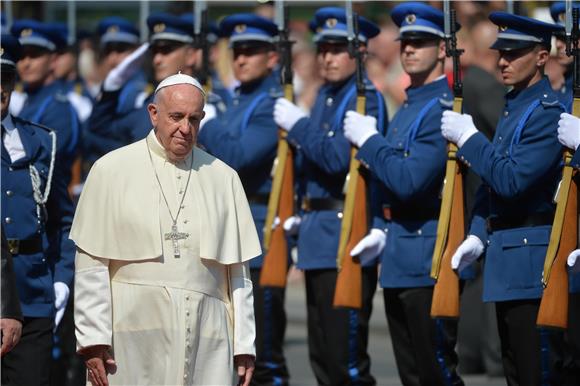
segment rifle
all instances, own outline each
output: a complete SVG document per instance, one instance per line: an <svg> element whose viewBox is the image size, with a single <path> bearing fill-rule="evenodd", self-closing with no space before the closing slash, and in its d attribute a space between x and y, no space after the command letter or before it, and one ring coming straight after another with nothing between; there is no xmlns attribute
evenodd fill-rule
<svg viewBox="0 0 580 386"><path fill-rule="evenodd" d="M367 184L360 162L355 157L357 149L351 145L351 152L349 172L346 179L346 192L337 257L337 266L338 272L333 303L334 307L344 307L358 309L362 308L362 268L358 258L350 256L350 251L368 232L367 193ZM365 114L366 106L366 98L363 74L363 65L359 39L358 16L352 9L352 1L347 1L346 9L348 45L350 56L356 60L356 88L357 92L356 109L358 113Z"/></svg>
<svg viewBox="0 0 580 386"><path fill-rule="evenodd" d="M197 76L206 93L210 93L212 89L209 62L209 44L207 38L209 28L208 27L207 12L208 12L206 0L194 0L194 38L196 47L202 50L202 64Z"/></svg>
<svg viewBox="0 0 580 386"><path fill-rule="evenodd" d="M578 239L577 186L573 179L575 173L573 168L570 164L572 157L572 151L564 150L564 164L560 186L556 200L557 206L545 260L542 281L544 288L536 323L538 326L567 329L568 320L568 302L569 292L568 283L567 258L570 252L576 248ZM579 16L577 7L572 11L572 1L566 1L566 19L565 23L566 33L567 56L574 56L573 85L574 100L573 105L573 113L576 117L580 116L580 89L578 40L579 36L578 26Z"/></svg>
<svg viewBox="0 0 580 386"><path fill-rule="evenodd" d="M285 288L286 284L288 265L288 249L286 236L282 225L284 221L293 215L294 203L294 170L292 149L286 140L287 132L282 129L278 129L279 140L278 138L277 156L274 162L275 171L268 203L267 215L264 228L263 248L265 254L260 276L260 285L265 286ZM291 51L292 43L289 39L288 24L288 15L285 11L283 1L276 1L276 17L279 33L278 49L281 59L281 83L284 89L284 97L290 101L294 101L292 77L292 55ZM280 223L274 230L272 226L277 213Z"/></svg>
<svg viewBox="0 0 580 386"><path fill-rule="evenodd" d="M431 318L459 318L459 278L457 273L452 270L451 265L452 256L465 237L465 226L463 186L463 171L462 166L456 159L457 146L449 141L448 146L446 169L440 212L437 228L437 236L432 259L431 277L436 280L431 307ZM448 0L444 4L445 22L444 26L445 34L446 56L453 58L453 90L454 94L453 111L462 113L462 83L460 77L460 56L463 50L457 48L456 32L457 28L455 10L451 8Z"/></svg>

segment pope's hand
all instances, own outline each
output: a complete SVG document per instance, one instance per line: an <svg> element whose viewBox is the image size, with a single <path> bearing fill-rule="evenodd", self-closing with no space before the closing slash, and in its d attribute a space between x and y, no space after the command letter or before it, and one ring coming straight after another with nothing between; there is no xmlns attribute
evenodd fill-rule
<svg viewBox="0 0 580 386"><path fill-rule="evenodd" d="M116 363L109 351L109 346L101 345L86 347L79 352L84 358L89 380L93 386L108 386L108 382L107 375L116 373L117 367Z"/></svg>
<svg viewBox="0 0 580 386"><path fill-rule="evenodd" d="M455 143L459 148L473 135L477 133L477 130L470 115L466 114L460 114L449 110L443 112L441 123L441 131L443 136L449 141Z"/></svg>
<svg viewBox="0 0 580 386"><path fill-rule="evenodd" d="M577 258L580 256L580 249L575 249L577 250L572 251L568 257L567 259L567 263L568 265L574 273L580 273L580 259Z"/></svg>
<svg viewBox="0 0 580 386"><path fill-rule="evenodd" d="M236 369L238 377L238 386L249 386L252 377L254 372L255 366L255 358L250 355L244 354L234 356L234 365Z"/></svg>
<svg viewBox="0 0 580 386"><path fill-rule="evenodd" d="M359 148L372 136L378 133L376 126L377 126L377 122L375 118L371 116L362 115L354 111L348 111L343 122L343 127L344 135L351 143Z"/></svg>
<svg viewBox="0 0 580 386"><path fill-rule="evenodd" d="M558 139L562 145L573 150L576 150L580 144L580 119L574 116L567 113L563 113L560 115L560 119L558 123Z"/></svg>
<svg viewBox="0 0 580 386"><path fill-rule="evenodd" d="M363 265L370 261L379 255L383 250L386 245L386 232L380 229L374 228L361 240L357 243L350 253L351 256L358 256L360 261L361 265Z"/></svg>
<svg viewBox="0 0 580 386"><path fill-rule="evenodd" d="M460 245L452 257L451 262L451 268L460 272L470 265L481 256L484 250L484 246L482 242L478 237L473 235L469 235Z"/></svg>
<svg viewBox="0 0 580 386"><path fill-rule="evenodd" d="M61 282L56 282L52 285L54 286L56 314L54 324L54 330L55 332L64 314L70 292L69 287L65 283Z"/></svg>
<svg viewBox="0 0 580 386"><path fill-rule="evenodd" d="M203 119L201 120L199 129L200 131L207 122L213 119L217 116L217 109L214 104L206 103L203 110L205 114Z"/></svg>
<svg viewBox="0 0 580 386"><path fill-rule="evenodd" d="M136 74L141 67L150 44L146 42L121 61L118 65L109 72L103 84L103 89L106 91L115 91L120 89L132 76Z"/></svg>
<svg viewBox="0 0 580 386"><path fill-rule="evenodd" d="M297 106L288 100L284 98L278 98L275 104L273 114L274 120L278 126L287 131L290 131L296 123L297 121L306 116L305 112Z"/></svg>
<svg viewBox="0 0 580 386"><path fill-rule="evenodd" d="M301 222L301 217L297 216L290 216L284 221L283 228L288 236L294 236L299 233L299 229Z"/></svg>

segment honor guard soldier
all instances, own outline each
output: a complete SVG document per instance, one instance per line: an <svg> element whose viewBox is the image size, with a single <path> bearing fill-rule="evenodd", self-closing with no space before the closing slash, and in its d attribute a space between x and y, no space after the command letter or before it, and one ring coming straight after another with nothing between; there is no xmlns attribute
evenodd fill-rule
<svg viewBox="0 0 580 386"><path fill-rule="evenodd" d="M326 6L315 13L317 32L315 40L325 82L319 92L309 117L295 105L285 99L277 99L273 117L279 126L288 131L288 141L297 151L296 173L303 176L303 186L305 197L302 204L303 212L302 221L297 217L290 217L284 224L285 229L291 232L298 231L298 268L305 270L308 326L308 344L311 365L319 385L372 385L376 382L370 371L370 359L367 352L368 334L368 323L372 308L372 301L377 281L377 261L373 259L362 266L362 306L361 310L335 309L333 303L337 274L336 264L344 198L343 189L349 168L351 146L343 133L343 120L347 111L355 108L357 95L356 88L356 60L350 57L348 50L346 13L344 9ZM376 117L381 133L386 125L387 114L383 98L365 77L366 95L366 114ZM359 39L363 51L368 41L379 33L379 27L362 17L358 17Z"/></svg>
<svg viewBox="0 0 580 386"><path fill-rule="evenodd" d="M139 72L148 51L151 55L154 82L158 83L170 75L181 72L192 76L197 61L196 50L194 46L192 15L177 16L164 13L151 14L147 19L150 37L149 42L140 46L109 72L104 82L100 98L95 105L89 123L86 145L91 155L90 164L99 157L113 150L146 137L151 127L147 106L153 99L153 93L149 94L144 100L141 107L125 113L118 111L123 86ZM86 172L90 165L85 165Z"/></svg>
<svg viewBox="0 0 580 386"><path fill-rule="evenodd" d="M500 12L490 14L490 20L499 27L497 39L491 48L499 51L499 66L504 84L512 88L506 95L504 109L491 143L474 125L471 116L448 111L443 114L441 130L444 137L458 146L457 158L479 175L483 182L476 197L469 235L452 257L452 267L461 270L480 256L487 248L484 269L483 301L495 302L505 377L509 385L528 385L551 384L558 379L555 364L557 336L535 326L543 289L541 279L555 208L552 199L559 179L562 148L557 138L557 124L559 115L564 109L544 72L544 66L549 57L551 34L561 27L521 16Z"/></svg>
<svg viewBox="0 0 580 386"><path fill-rule="evenodd" d="M352 249L351 256L360 255L361 261L380 255L381 268L380 279L391 338L401 382L406 385L460 385L464 384L456 372L457 356L454 350L457 334L457 320L433 320L430 315L434 281L430 276L431 265L441 201L440 192L444 176L447 156L445 139L440 135L441 114L452 107L453 96L444 73L445 51L443 12L422 3L408 2L392 8L391 17L399 29L401 64L411 80L411 86L406 90L407 98L390 123L385 138L378 133L376 118L348 111L344 123L344 135L358 150L357 157L380 182L380 186L372 190L375 212L371 232Z"/></svg>
<svg viewBox="0 0 580 386"><path fill-rule="evenodd" d="M206 106L206 115L198 136L198 143L210 153L226 163L238 172L246 193L261 243L263 238L263 229L266 217L269 196L272 185L271 171L278 143L278 128L272 116L275 99L282 94L278 74L274 71L279 60L273 40L278 33L277 26L269 20L254 14L234 14L222 20L220 28L225 37L229 37L229 44L233 53L233 74L240 83L225 113L215 116L216 108ZM256 385L287 385L289 376L283 351L283 343L286 324L286 315L284 309L284 288L260 287L260 274L263 262L263 255L250 261L251 276L254 292L254 310L256 321L256 367L252 383Z"/></svg>
<svg viewBox="0 0 580 386"><path fill-rule="evenodd" d="M107 75L135 50L139 44L139 32L135 26L125 19L117 16L103 18L98 24L97 31L99 38L99 57L100 66ZM116 99L106 96L106 107L113 107L109 102L115 99L117 103L114 107L114 114L120 117L124 116L142 107L149 93L146 89L148 85L143 70L136 66L135 72L123 83L114 81L118 80L115 76L108 77L109 81L104 84L104 92L116 92ZM108 131L103 135L95 131L94 121L100 117L94 116L89 122L89 128L85 134L86 138L83 148L83 156L86 172L92 163L106 152L107 146L100 147L100 144L108 144L112 146L119 139L127 137L127 133L117 132L113 134ZM97 114L103 114L102 108L104 103L100 103ZM120 146L127 144L121 141Z"/></svg>
<svg viewBox="0 0 580 386"><path fill-rule="evenodd" d="M50 380L50 373L53 330L60 321L67 301L74 271L74 243L68 238L73 214L72 204L67 192L64 174L69 171L59 167L57 134L44 126L36 124L9 114L8 109L11 93L14 87L19 46L17 39L10 35L1 35L1 80L2 94L1 102L2 124L1 174L2 188L2 225L8 240L9 251L13 256L16 283L24 319L21 341L12 351L2 358L2 385L48 385Z"/></svg>
<svg viewBox="0 0 580 386"><path fill-rule="evenodd" d="M56 63L57 51L66 46L66 41L56 25L50 25L32 20L22 20L14 22L10 32L18 38L22 47L22 55L17 67L19 76L24 86L24 102L17 106L11 106L11 113L24 119L47 126L54 130L57 136L57 157L63 161L58 163L60 168L65 168L66 184L70 181L70 170L78 149L81 133L80 126L76 111L54 77L54 67Z"/></svg>

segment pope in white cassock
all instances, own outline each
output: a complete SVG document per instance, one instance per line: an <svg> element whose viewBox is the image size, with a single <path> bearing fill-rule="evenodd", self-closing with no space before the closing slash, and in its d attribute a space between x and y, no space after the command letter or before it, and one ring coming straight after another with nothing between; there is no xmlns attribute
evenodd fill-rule
<svg viewBox="0 0 580 386"><path fill-rule="evenodd" d="M236 172L219 160L194 146L203 111L205 94L198 81L188 75L176 74L162 81L156 89L154 102L148 106L153 128L147 138L107 154L94 164L82 192L70 234L77 247L75 287L75 320L78 351L86 361L89 380L96 385L118 384L127 385L233 385L237 374L242 385L249 385L254 366L255 338L252 286L249 276L248 260L262 253L245 194Z"/></svg>

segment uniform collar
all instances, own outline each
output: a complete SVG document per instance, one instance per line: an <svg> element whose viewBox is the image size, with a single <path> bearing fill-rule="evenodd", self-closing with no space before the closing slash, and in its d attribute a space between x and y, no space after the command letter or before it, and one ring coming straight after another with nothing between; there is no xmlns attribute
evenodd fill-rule
<svg viewBox="0 0 580 386"><path fill-rule="evenodd" d="M506 99L508 106L513 104L530 103L535 100L539 99L544 101L549 95L546 91L551 91L551 87L548 78L544 75L541 80L531 86L519 91L512 90L507 94Z"/></svg>
<svg viewBox="0 0 580 386"><path fill-rule="evenodd" d="M258 79L250 83L242 84L236 88L236 95L251 94L255 92L264 90L269 92L273 90L274 91L280 87L275 75L276 72L272 71L270 74L263 78Z"/></svg>
<svg viewBox="0 0 580 386"><path fill-rule="evenodd" d="M435 80L422 86L418 87L410 87L406 89L407 98L408 98L407 102L411 102L423 100L431 99L438 96L445 98L449 97L450 98L452 97L447 81L447 77L444 75L442 75Z"/></svg>

